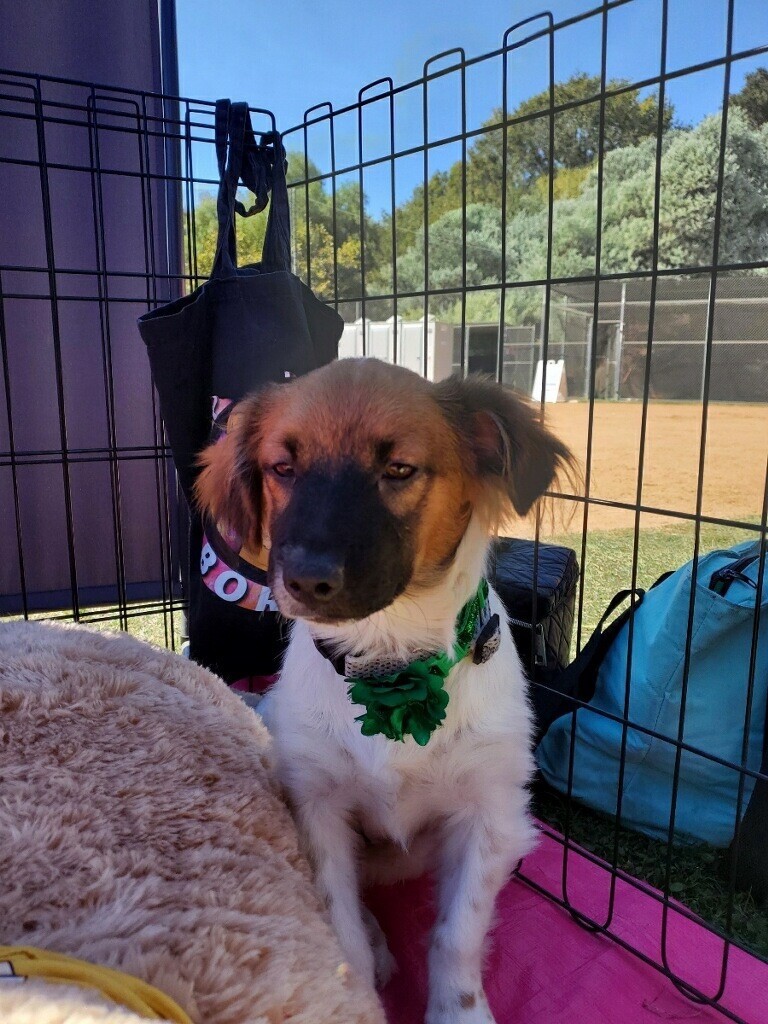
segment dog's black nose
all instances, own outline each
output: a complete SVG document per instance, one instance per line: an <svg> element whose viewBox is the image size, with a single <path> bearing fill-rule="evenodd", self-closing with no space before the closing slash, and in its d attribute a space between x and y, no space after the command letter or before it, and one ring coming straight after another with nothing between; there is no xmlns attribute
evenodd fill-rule
<svg viewBox="0 0 768 1024"><path fill-rule="evenodd" d="M338 558L331 554L323 552L312 552L300 546L288 546L282 550L281 555L283 582L287 591L295 598L312 603L327 602L337 595L344 583L344 569Z"/></svg>

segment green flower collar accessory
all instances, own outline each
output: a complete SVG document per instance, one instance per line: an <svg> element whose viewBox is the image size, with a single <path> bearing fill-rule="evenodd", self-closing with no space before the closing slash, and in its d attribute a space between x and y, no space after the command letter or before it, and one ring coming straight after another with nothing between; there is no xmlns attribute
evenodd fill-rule
<svg viewBox="0 0 768 1024"><path fill-rule="evenodd" d="M456 625L456 642L452 653L442 652L422 657L384 674L368 674L363 659L333 656L324 641L315 641L317 648L349 682L348 694L353 704L363 706L366 711L355 720L361 723L361 733L366 736L381 734L392 740L403 741L406 735L412 735L417 744L424 746L445 718L449 697L444 688L445 680L453 668L473 651L474 664L481 664L488 660L499 647L500 639L499 616L490 614L487 580L482 579L476 592L459 612Z"/></svg>

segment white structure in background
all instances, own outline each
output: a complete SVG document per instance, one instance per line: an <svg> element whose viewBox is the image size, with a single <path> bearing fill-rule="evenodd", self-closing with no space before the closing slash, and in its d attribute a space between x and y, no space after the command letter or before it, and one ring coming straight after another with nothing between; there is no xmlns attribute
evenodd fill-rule
<svg viewBox="0 0 768 1024"><path fill-rule="evenodd" d="M395 348L397 349L397 364L408 368L432 381L438 381L450 376L453 371L453 349L454 329L452 325L436 321L434 317L429 317L427 323L427 367L424 375L424 319L406 322L401 316L396 319L397 332L395 337L395 317L390 317L386 322L364 321L361 317L353 323L345 324L339 346L339 358L359 357L366 355L394 363Z"/></svg>
<svg viewBox="0 0 768 1024"><path fill-rule="evenodd" d="M546 376L544 401L548 403L554 403L567 400L567 383L565 369L565 363L563 359L554 360L550 359L546 364ZM537 364L532 394L533 401L542 402L542 395L544 371L544 362L540 359Z"/></svg>
<svg viewBox="0 0 768 1024"><path fill-rule="evenodd" d="M363 322L361 318L351 323L345 323L338 347L338 358L353 358L358 357L362 354L363 348Z"/></svg>

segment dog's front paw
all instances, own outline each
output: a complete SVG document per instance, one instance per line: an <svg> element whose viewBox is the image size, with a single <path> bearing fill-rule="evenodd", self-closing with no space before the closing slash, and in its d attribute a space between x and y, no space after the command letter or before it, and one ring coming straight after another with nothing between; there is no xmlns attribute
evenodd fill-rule
<svg viewBox="0 0 768 1024"><path fill-rule="evenodd" d="M397 964L389 949L385 936L377 919L366 907L364 913L364 919L373 952L376 988L383 988L389 981L393 974L397 969Z"/></svg>
<svg viewBox="0 0 768 1024"><path fill-rule="evenodd" d="M496 1024L487 1002L484 992L481 990L477 992L459 992L443 997L430 995L429 1004L424 1024Z"/></svg>
<svg viewBox="0 0 768 1024"><path fill-rule="evenodd" d="M380 946L374 948L375 976L377 989L381 989L385 987L397 969L397 964L385 941L381 946Z"/></svg>
<svg viewBox="0 0 768 1024"><path fill-rule="evenodd" d="M375 989L377 976L376 963L373 951L367 942L362 942L353 947L348 945L344 950L346 954L346 961L355 973L371 987Z"/></svg>

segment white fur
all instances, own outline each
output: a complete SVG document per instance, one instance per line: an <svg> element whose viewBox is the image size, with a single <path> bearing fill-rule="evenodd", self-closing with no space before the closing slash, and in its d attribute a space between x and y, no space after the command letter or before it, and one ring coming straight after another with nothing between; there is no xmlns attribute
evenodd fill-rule
<svg viewBox="0 0 768 1024"><path fill-rule="evenodd" d="M457 613L479 584L487 554L488 532L473 518L451 568L439 586L417 595L404 594L386 609L361 622L328 628L296 621L280 678L259 709L273 735L277 772L288 793L316 871L316 879L349 962L369 980L384 983L393 965L377 924L362 908L359 893L364 882L437 871L439 908L429 954L430 986L426 1024L488 1024L493 1021L481 985L482 946L490 925L495 898L519 859L531 850L535 833L529 816L527 785L532 772L531 723L525 680L499 598L491 591L491 605L502 621L501 647L486 664L475 666L468 657L449 674L447 719L422 748L409 735L403 743L362 735L356 718L363 710L349 702L346 683L316 649L312 635L335 641L344 653L388 654L406 660L414 651L453 647ZM367 847L360 832L377 845Z"/></svg>

